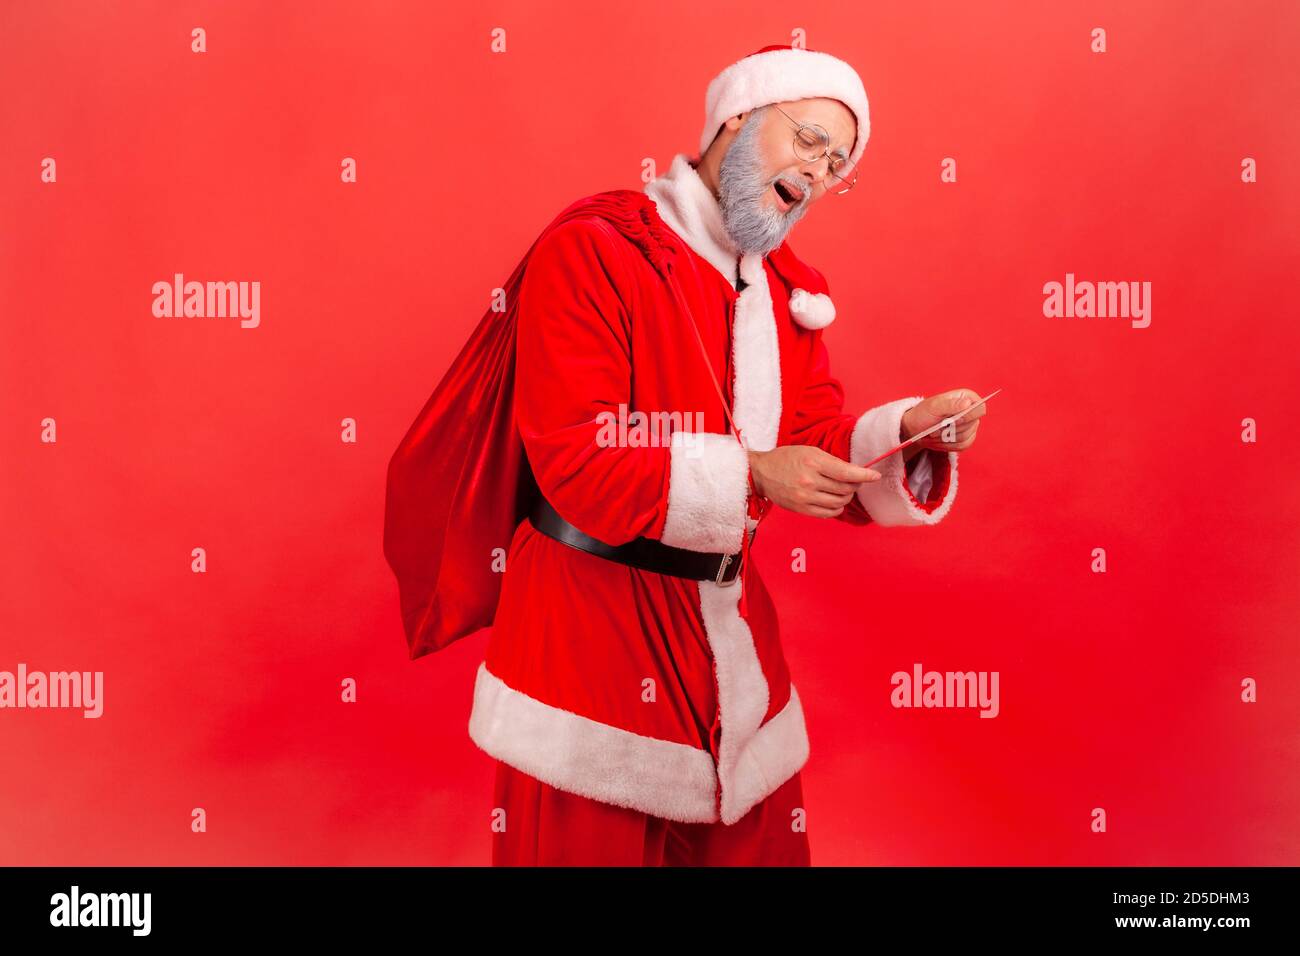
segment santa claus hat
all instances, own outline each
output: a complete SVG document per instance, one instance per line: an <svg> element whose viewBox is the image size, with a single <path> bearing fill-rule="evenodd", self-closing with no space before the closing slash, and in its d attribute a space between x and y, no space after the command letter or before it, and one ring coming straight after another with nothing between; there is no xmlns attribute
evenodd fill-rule
<svg viewBox="0 0 1300 956"><path fill-rule="evenodd" d="M850 153L850 162L855 164L865 148L869 133L868 101L861 79L849 64L827 53L784 45L769 45L727 67L710 82L706 95L706 120L700 147L701 154L708 149L723 124L728 118L764 105L806 98L831 98L840 100L854 113L857 123L857 135Z"/></svg>

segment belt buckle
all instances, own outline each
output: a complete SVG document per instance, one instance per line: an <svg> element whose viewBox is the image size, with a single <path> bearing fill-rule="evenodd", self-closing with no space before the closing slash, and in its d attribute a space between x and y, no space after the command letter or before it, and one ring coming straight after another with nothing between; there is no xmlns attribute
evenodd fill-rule
<svg viewBox="0 0 1300 956"><path fill-rule="evenodd" d="M739 561L743 560L743 550L736 555L724 554L714 581L715 585L722 587L728 587L735 584L739 579L739 573L729 581L722 581L723 576L733 560ZM745 532L751 545L756 535L757 527Z"/></svg>

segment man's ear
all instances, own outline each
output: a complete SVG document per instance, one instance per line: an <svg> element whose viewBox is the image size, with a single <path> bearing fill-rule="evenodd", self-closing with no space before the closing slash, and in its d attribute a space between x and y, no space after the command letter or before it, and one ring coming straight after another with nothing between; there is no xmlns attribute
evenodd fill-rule
<svg viewBox="0 0 1300 956"><path fill-rule="evenodd" d="M749 111L730 117L725 121L724 126L733 132L737 132L743 125L749 114Z"/></svg>

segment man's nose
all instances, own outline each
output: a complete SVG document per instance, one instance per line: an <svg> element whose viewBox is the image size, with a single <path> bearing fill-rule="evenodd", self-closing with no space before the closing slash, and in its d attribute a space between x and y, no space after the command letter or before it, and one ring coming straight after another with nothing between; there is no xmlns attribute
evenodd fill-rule
<svg viewBox="0 0 1300 956"><path fill-rule="evenodd" d="M824 157L817 160L805 163L801 170L801 174L807 181L810 189L820 184L824 184L829 172L829 160Z"/></svg>

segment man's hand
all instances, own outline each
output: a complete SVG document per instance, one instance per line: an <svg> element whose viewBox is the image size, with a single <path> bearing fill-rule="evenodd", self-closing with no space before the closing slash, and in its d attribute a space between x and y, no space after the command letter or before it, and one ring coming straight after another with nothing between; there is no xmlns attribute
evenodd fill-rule
<svg viewBox="0 0 1300 956"><path fill-rule="evenodd" d="M906 441L912 436L960 412L979 400L979 393L963 388L940 393L927 398L903 414L900 441ZM980 418L984 416L988 406L984 404L957 419L952 426L940 429L915 443L903 452L905 460L909 460L923 449L930 449L941 452L963 451L969 448L975 440ZM953 441L944 441L945 437L951 437ZM954 434L948 434L951 428L955 429Z"/></svg>
<svg viewBox="0 0 1300 956"><path fill-rule="evenodd" d="M850 502L860 483L881 481L881 474L872 469L850 464L813 445L780 446L768 452L749 451L751 472L759 494L790 511L825 518L838 516Z"/></svg>

